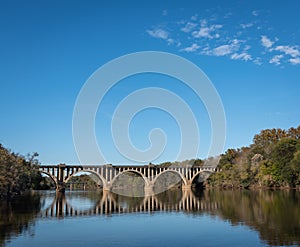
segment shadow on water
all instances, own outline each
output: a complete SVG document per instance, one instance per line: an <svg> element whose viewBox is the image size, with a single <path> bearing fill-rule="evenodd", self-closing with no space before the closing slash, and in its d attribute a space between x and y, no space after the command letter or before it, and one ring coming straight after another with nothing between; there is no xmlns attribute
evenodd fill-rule
<svg viewBox="0 0 300 247"><path fill-rule="evenodd" d="M233 225L244 225L249 227L258 233L262 241L266 244L276 246L300 245L300 193L294 190L284 191L251 191L243 190L239 191L221 190L183 190L174 188L156 195L143 197L130 197L102 191L94 192L81 191L67 192L64 194L60 194L45 192L28 195L17 200L9 202L0 202L0 245L2 245L11 238L25 232L34 232L34 221L40 218L53 218L61 219L67 217L95 216L97 217L128 213L154 213L158 211L169 212L179 212L187 214L191 214L196 217L204 214L214 216L229 222Z"/></svg>
<svg viewBox="0 0 300 247"><path fill-rule="evenodd" d="M17 236L25 231L29 232L33 231L33 226L36 219L41 209L41 197L37 194L28 194L22 197L9 201L0 201L0 246L4 246L5 242L12 238Z"/></svg>

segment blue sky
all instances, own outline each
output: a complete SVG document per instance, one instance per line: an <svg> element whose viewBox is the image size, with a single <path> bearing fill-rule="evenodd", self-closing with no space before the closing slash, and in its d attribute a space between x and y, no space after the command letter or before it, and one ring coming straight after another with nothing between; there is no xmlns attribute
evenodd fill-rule
<svg viewBox="0 0 300 247"><path fill-rule="evenodd" d="M262 129L275 127L286 128L299 125L300 115L299 107L300 99L300 34L299 1L277 1L82 1L0 1L0 53L1 83L0 100L1 104L0 141L4 146L23 154L36 151L40 154L40 161L45 164L70 163L78 163L72 136L72 117L74 105L81 88L94 71L111 60L128 53L151 50L169 52L184 57L199 66L210 79L221 97L226 114L227 128L225 149L232 147L236 148L250 144L254 135ZM162 87L177 94L187 102L197 117L201 138L199 157L203 158L208 149L210 138L210 121L204 106L186 86L172 78L156 75L132 76L121 81L107 94L100 106L96 118L96 133L99 146L112 163L129 163L116 151L110 133L111 117L118 103L131 92L147 87ZM141 149L149 147L148 132L158 127L163 129L169 139L164 154L153 162L173 161L180 144L180 135L178 127L172 116L160 110L148 109L138 114L130 126L130 135L134 144Z"/></svg>

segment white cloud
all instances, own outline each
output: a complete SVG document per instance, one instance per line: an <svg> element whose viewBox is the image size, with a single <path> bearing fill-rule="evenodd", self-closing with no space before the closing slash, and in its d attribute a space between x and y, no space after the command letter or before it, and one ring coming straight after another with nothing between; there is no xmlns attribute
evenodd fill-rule
<svg viewBox="0 0 300 247"><path fill-rule="evenodd" d="M202 50L202 54L217 56L223 56L228 55L230 54L238 51L240 46L240 43L243 42L243 41L235 39L231 41L230 44L222 45L217 47L213 49L210 49L207 47Z"/></svg>
<svg viewBox="0 0 300 247"><path fill-rule="evenodd" d="M242 50L246 51L252 48L251 47L250 45L245 45L244 49Z"/></svg>
<svg viewBox="0 0 300 247"><path fill-rule="evenodd" d="M200 22L202 27L207 26L208 21L205 19L204 19L200 20Z"/></svg>
<svg viewBox="0 0 300 247"><path fill-rule="evenodd" d="M207 55L211 55L211 50L208 44L207 45L207 46L202 49L201 54Z"/></svg>
<svg viewBox="0 0 300 247"><path fill-rule="evenodd" d="M166 31L160 28L156 28L158 29L148 30L147 29L147 33L151 36L155 38L163 39L165 40L169 39L169 32Z"/></svg>
<svg viewBox="0 0 300 247"><path fill-rule="evenodd" d="M256 65L262 65L263 64L260 57L256 57L253 61Z"/></svg>
<svg viewBox="0 0 300 247"><path fill-rule="evenodd" d="M203 28L199 28L201 29L199 31L195 31L193 32L193 36L197 38L202 37L212 38L210 34L210 29L207 27Z"/></svg>
<svg viewBox="0 0 300 247"><path fill-rule="evenodd" d="M283 57L283 55L276 55L271 59L270 59L269 63L271 64L275 63L273 64L280 65L281 63L281 61L280 61Z"/></svg>
<svg viewBox="0 0 300 247"><path fill-rule="evenodd" d="M290 63L294 65L300 64L300 58L293 58L289 59Z"/></svg>
<svg viewBox="0 0 300 247"><path fill-rule="evenodd" d="M233 13L229 12L224 15L224 19L230 18L232 15L232 14Z"/></svg>
<svg viewBox="0 0 300 247"><path fill-rule="evenodd" d="M201 19L200 15L196 15L192 16L188 19L175 22L164 23L160 25L154 26L146 31L151 37L165 41L169 45L171 45L181 52L194 52L198 54L213 56L227 56L229 59L243 61L251 61L255 64L260 65L264 63L268 63L274 65L282 65L286 64L295 65L300 65L300 46L287 44L279 45L279 40L276 35L268 37L270 34L264 32L263 30L271 31L272 29L259 19L263 12L260 10L250 10L251 18L245 19L241 22L235 22L231 17L231 13L221 16L212 15ZM257 32L258 36L254 39L249 32L251 30ZM168 15L168 10L162 10L162 15ZM230 29L230 25L233 25L234 29ZM221 20L225 23L220 22Z"/></svg>
<svg viewBox="0 0 300 247"><path fill-rule="evenodd" d="M224 56L229 54L235 51L236 49L231 45L222 45L218 47L217 47L212 50L212 54L216 56Z"/></svg>
<svg viewBox="0 0 300 247"><path fill-rule="evenodd" d="M251 55L245 52L239 54L237 53L235 53L231 55L231 59L236 60L241 60L245 61L252 60L252 59Z"/></svg>
<svg viewBox="0 0 300 247"><path fill-rule="evenodd" d="M178 40L174 43L176 43L176 47L179 47L183 44Z"/></svg>
<svg viewBox="0 0 300 247"><path fill-rule="evenodd" d="M299 56L300 56L300 52L298 48L294 46L295 47L289 46L278 46L275 49L276 51L280 51L286 54L286 55L290 55L291 57L295 58Z"/></svg>
<svg viewBox="0 0 300 247"><path fill-rule="evenodd" d="M180 30L187 33L191 32L197 25L196 23L191 22L187 22L185 26L182 28Z"/></svg>
<svg viewBox="0 0 300 247"><path fill-rule="evenodd" d="M172 44L175 43L174 39L168 38L167 40L168 44Z"/></svg>
<svg viewBox="0 0 300 247"><path fill-rule="evenodd" d="M207 25L207 21L204 19L205 20L201 20L201 26L199 30L198 31L194 31L192 34L195 38L199 38L204 37L202 38L207 38L211 39L215 37L217 38L220 36L217 34L212 34L219 29L221 29L223 26L219 24L215 24L210 26Z"/></svg>
<svg viewBox="0 0 300 247"><path fill-rule="evenodd" d="M261 37L261 42L262 46L266 47L267 48L271 48L274 43L274 42L271 41L267 36L263 35Z"/></svg>
<svg viewBox="0 0 300 247"><path fill-rule="evenodd" d="M190 52L195 52L196 51L201 47L195 43L192 44L192 45L183 49L181 49L181 51Z"/></svg>
<svg viewBox="0 0 300 247"><path fill-rule="evenodd" d="M170 38L170 36L169 32L164 30L160 28L158 28L151 30L147 30L147 33L152 37L159 39L165 40L168 44L168 45L175 44L178 46L179 46L182 44L178 41L173 40L175 39Z"/></svg>
<svg viewBox="0 0 300 247"><path fill-rule="evenodd" d="M232 41L231 39L231 43L234 45L239 45L241 43L246 41L244 40L233 39Z"/></svg>
<svg viewBox="0 0 300 247"><path fill-rule="evenodd" d="M251 27L255 24L251 23L247 23L245 24L240 24L240 26L244 29Z"/></svg>
<svg viewBox="0 0 300 247"><path fill-rule="evenodd" d="M191 20L196 21L198 17L198 15L193 15L191 18Z"/></svg>

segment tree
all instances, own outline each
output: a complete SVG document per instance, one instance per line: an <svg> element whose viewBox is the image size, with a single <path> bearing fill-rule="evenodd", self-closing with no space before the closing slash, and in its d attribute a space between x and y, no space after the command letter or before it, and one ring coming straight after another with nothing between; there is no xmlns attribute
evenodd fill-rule
<svg viewBox="0 0 300 247"><path fill-rule="evenodd" d="M293 177L295 186L296 185L300 185L300 148L297 149L298 151L294 153L294 156L291 162L291 168L293 172L294 176Z"/></svg>
<svg viewBox="0 0 300 247"><path fill-rule="evenodd" d="M41 175L39 173L35 168L38 163L36 157L39 155L36 153L32 154L25 157L14 153L5 148L0 144L0 197L11 197L20 194L26 190L34 187L34 185L37 185L41 179Z"/></svg>
<svg viewBox="0 0 300 247"><path fill-rule="evenodd" d="M296 147L298 143L298 141L294 139L290 138L285 138L287 139L283 139L277 143L271 153L271 155L272 169L271 174L276 183L281 186L284 185L289 185L293 186L294 184L294 178L293 171L291 167L291 162L297 149Z"/></svg>
<svg viewBox="0 0 300 247"><path fill-rule="evenodd" d="M264 156L268 156L270 153L274 145L279 141L284 138L288 137L288 135L286 131L279 128L278 129L272 128L274 129L267 129L263 130L258 134L255 135L253 139L254 144L253 148L255 148L260 151L258 153L262 154Z"/></svg>
<svg viewBox="0 0 300 247"><path fill-rule="evenodd" d="M288 131L288 136L291 138L298 140L300 139L300 126L296 127L298 128L291 127Z"/></svg>
<svg viewBox="0 0 300 247"><path fill-rule="evenodd" d="M230 163L228 164L232 164L234 163L234 159L236 158L238 154L238 150L233 149L229 149L225 152L226 153L221 155L221 158L219 162L220 168L222 168L222 166L227 164Z"/></svg>
<svg viewBox="0 0 300 247"><path fill-rule="evenodd" d="M193 164L193 167L202 167L204 163L204 161L200 159L196 159Z"/></svg>

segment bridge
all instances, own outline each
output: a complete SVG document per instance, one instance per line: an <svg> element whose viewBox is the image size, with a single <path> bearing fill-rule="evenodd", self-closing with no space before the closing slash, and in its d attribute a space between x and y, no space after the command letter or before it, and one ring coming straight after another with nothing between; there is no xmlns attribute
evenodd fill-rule
<svg viewBox="0 0 300 247"><path fill-rule="evenodd" d="M57 218L72 217L100 215L105 215L120 214L142 212L147 213L151 213L160 211L165 212L184 212L188 213L203 212L210 212L217 211L220 206L218 202L196 197L191 190L185 190L177 201L165 202L165 200L161 200L159 196L153 195L145 197L130 203L119 199L114 193L108 192L104 192L90 208L84 209L76 208L68 202L68 197L61 193L56 194L51 204L40 212L41 216L44 218L50 218L55 217Z"/></svg>
<svg viewBox="0 0 300 247"><path fill-rule="evenodd" d="M143 179L145 195L150 195L154 193L153 187L157 184L159 178L164 174L175 174L181 183L181 189L190 189L193 183L204 182L212 173L216 171L215 167L206 166L202 167L182 166L172 166L166 167L156 166L151 164L143 166L114 166L110 164L98 166L90 166L70 165L60 164L55 166L49 165L42 165L37 169L42 173L48 175L53 181L56 187L56 191L60 192L64 192L66 187L66 183L74 176L79 173L85 172L90 174L98 184L98 185L102 187L104 191L111 191L113 185L120 176L125 174L132 173L139 176Z"/></svg>

